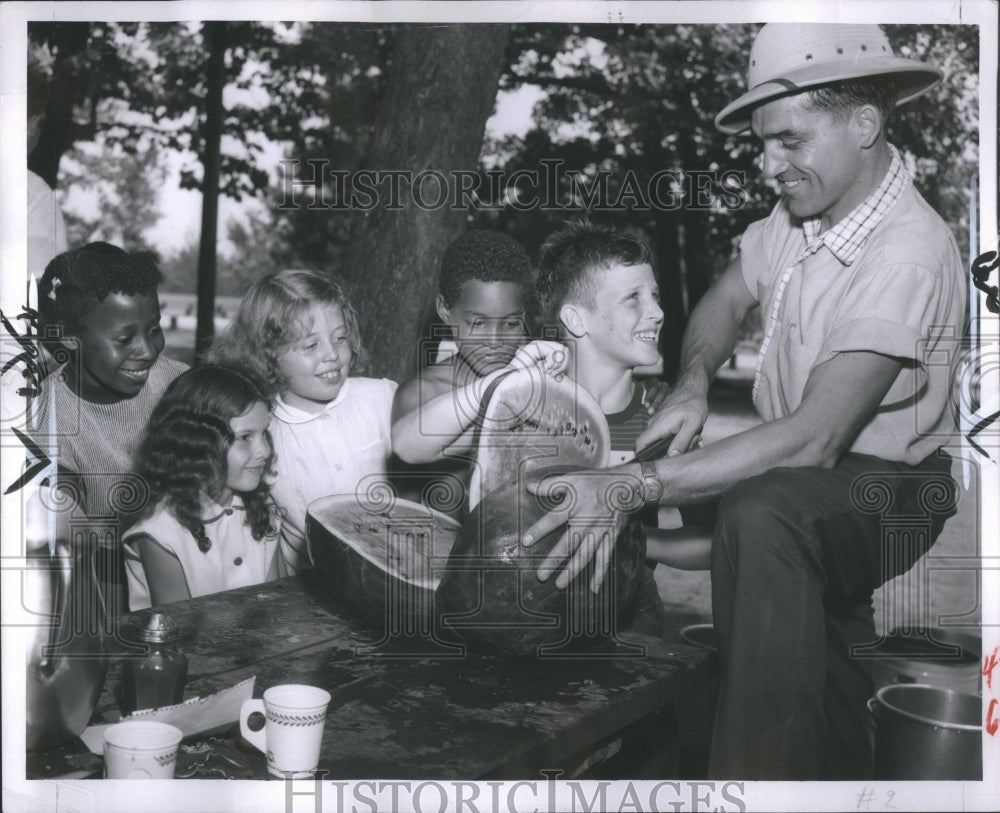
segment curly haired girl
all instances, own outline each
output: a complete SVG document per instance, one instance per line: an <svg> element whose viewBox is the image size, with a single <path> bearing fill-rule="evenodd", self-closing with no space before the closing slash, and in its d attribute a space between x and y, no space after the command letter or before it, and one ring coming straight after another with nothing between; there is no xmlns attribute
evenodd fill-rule
<svg viewBox="0 0 1000 813"><path fill-rule="evenodd" d="M147 481L153 508L124 537L131 610L273 580L280 575L277 554L279 522L265 476L270 473L274 454L268 430L270 415L268 402L259 385L243 372L208 364L186 372L173 381L154 410L136 456L136 472Z"/></svg>

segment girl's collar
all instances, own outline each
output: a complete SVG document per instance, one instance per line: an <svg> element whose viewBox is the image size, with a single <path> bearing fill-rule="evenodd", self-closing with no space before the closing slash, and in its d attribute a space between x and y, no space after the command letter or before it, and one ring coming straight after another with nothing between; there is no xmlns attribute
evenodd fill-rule
<svg viewBox="0 0 1000 813"><path fill-rule="evenodd" d="M208 497L203 498L202 511L202 523L206 525L216 522L226 516L230 516L236 511L245 511L241 495L234 494L228 506L223 506Z"/></svg>
<svg viewBox="0 0 1000 813"><path fill-rule="evenodd" d="M325 405L319 412L312 413L288 404L280 394L275 397L275 404L274 415L285 423L297 424L311 421L337 408L346 398L351 380L349 376L344 381L336 397Z"/></svg>

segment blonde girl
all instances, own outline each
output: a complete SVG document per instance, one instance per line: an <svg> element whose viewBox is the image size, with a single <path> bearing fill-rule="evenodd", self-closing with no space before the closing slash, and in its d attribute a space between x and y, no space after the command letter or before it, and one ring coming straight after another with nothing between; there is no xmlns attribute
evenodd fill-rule
<svg viewBox="0 0 1000 813"><path fill-rule="evenodd" d="M386 474L391 454L391 408L396 382L353 375L365 366L357 316L342 283L332 277L306 270L286 270L260 279L248 289L230 326L213 348L212 357L218 362L249 368L265 381L276 402L271 430L277 457L273 494L283 511L281 554L290 573L310 566L305 535L306 509L312 500L335 494L352 494Z"/></svg>

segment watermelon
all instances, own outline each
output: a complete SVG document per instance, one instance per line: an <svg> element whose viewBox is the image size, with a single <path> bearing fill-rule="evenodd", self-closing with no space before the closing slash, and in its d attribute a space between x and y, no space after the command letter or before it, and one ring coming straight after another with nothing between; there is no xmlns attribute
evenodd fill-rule
<svg viewBox="0 0 1000 813"><path fill-rule="evenodd" d="M352 494L322 498L310 504L307 517L307 536L310 556L317 576L333 598L345 608L390 631L429 631L433 622L433 596L459 528L458 521L418 503L402 499L366 500L364 496Z"/></svg>
<svg viewBox="0 0 1000 813"><path fill-rule="evenodd" d="M633 609L645 567L645 537L639 517L632 515L619 533L607 575L598 594L589 590L594 567L591 562L564 590L555 587L555 574L543 582L536 577L537 568L565 530L563 525L526 549L520 542L521 535L551 507L527 492L523 482L510 484L486 496L471 513L456 537L446 569L435 594L435 604L442 630L482 652L518 657L545 655L545 647L579 649L608 641L625 628ZM536 472L535 477L581 468L560 466Z"/></svg>
<svg viewBox="0 0 1000 813"><path fill-rule="evenodd" d="M511 373L498 380L485 397L487 401L481 409L476 445L476 461L469 484L469 510L474 509L484 496L518 482L533 471L556 464L594 469L607 467L610 454L610 436L606 420L597 402L584 388L568 377L558 380L536 368Z"/></svg>
<svg viewBox="0 0 1000 813"><path fill-rule="evenodd" d="M480 409L475 436L476 463L470 485L470 512L462 526L448 516L408 500L370 500L354 495L323 498L309 506L308 533L310 556L321 582L342 605L393 631L444 640L457 639L485 653L532 657L545 645L580 647L607 640L622 629L636 598L645 566L645 539L639 519L631 517L619 534L609 573L597 595L589 590L593 566L589 566L565 589L556 589L554 576L540 583L536 570L563 533L560 528L527 549L520 544L520 535L550 508L525 490L526 483L548 474L606 467L611 444L606 419L594 399L570 379L556 380L536 369L508 374L491 385Z"/></svg>

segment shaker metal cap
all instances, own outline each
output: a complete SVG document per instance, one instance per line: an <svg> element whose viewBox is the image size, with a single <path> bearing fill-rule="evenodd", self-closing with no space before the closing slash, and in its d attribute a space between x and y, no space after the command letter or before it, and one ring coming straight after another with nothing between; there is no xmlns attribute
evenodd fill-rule
<svg viewBox="0 0 1000 813"><path fill-rule="evenodd" d="M174 641L179 635L179 627L168 614L158 611L154 611L149 614L147 621L139 631L138 636L141 641L160 643Z"/></svg>

